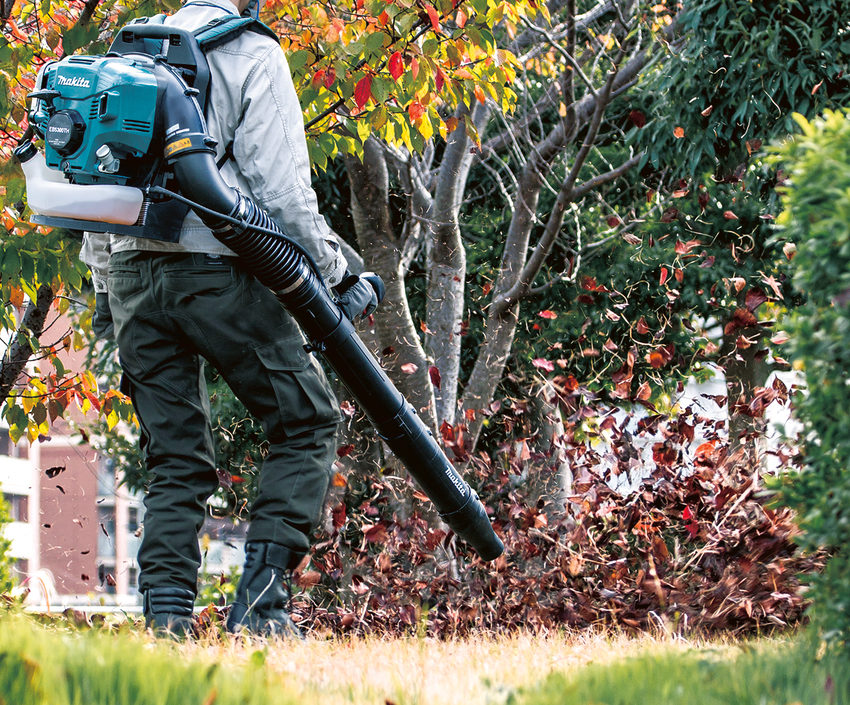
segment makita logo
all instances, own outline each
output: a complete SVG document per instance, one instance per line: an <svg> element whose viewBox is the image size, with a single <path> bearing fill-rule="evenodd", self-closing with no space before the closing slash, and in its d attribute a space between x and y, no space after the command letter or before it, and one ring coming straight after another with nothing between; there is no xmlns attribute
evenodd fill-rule
<svg viewBox="0 0 850 705"><path fill-rule="evenodd" d="M53 133L70 134L70 129L66 127L58 127L50 125L48 127L48 132Z"/></svg>
<svg viewBox="0 0 850 705"><path fill-rule="evenodd" d="M59 85L76 87L91 88L91 84L89 80L81 77L68 78L63 76L58 76L57 79Z"/></svg>

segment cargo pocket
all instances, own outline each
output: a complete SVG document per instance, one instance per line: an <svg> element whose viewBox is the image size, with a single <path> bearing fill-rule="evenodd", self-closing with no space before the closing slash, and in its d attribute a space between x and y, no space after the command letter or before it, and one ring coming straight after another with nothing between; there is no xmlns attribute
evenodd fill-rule
<svg viewBox="0 0 850 705"><path fill-rule="evenodd" d="M266 430L270 441L274 442L338 423L340 419L337 403L323 372L316 361L303 348L303 340L300 336L257 347L253 349L266 373L278 408L268 417Z"/></svg>

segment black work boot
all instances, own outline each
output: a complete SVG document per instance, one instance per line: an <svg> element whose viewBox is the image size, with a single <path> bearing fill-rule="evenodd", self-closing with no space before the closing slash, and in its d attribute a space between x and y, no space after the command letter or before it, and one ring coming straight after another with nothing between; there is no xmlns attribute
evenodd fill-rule
<svg viewBox="0 0 850 705"><path fill-rule="evenodd" d="M194 592L186 588L178 587L157 587L144 590L144 614L147 628L152 628L157 635L165 635L181 638L193 635L193 611L195 596Z"/></svg>
<svg viewBox="0 0 850 705"><path fill-rule="evenodd" d="M226 623L227 631L236 634L245 632L265 636L278 636L302 638L300 631L292 620L287 610L290 597L290 590L287 583L290 573L289 566L293 555L286 547L270 542L250 541L245 544L246 557L242 575L237 586L236 594Z"/></svg>

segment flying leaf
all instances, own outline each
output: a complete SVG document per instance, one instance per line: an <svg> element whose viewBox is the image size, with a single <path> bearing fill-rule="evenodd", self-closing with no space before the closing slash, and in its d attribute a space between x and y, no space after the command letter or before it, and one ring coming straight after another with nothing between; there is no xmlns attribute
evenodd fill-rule
<svg viewBox="0 0 850 705"><path fill-rule="evenodd" d="M552 320L557 319L557 314L553 311L547 309L539 312L538 315L542 318Z"/></svg>
<svg viewBox="0 0 850 705"><path fill-rule="evenodd" d="M429 373L430 379L433 385L437 389L441 389L441 375L439 369L435 366L429 366Z"/></svg>
<svg viewBox="0 0 850 705"><path fill-rule="evenodd" d="M541 369L550 372L554 371L554 363L550 361L543 358L537 358L532 360L532 364L539 369Z"/></svg>

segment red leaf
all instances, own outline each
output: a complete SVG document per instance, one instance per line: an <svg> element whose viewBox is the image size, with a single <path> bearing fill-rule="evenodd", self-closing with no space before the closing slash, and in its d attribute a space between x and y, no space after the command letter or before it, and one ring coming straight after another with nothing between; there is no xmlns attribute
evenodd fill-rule
<svg viewBox="0 0 850 705"><path fill-rule="evenodd" d="M659 281L659 285L664 285L668 278L669 274L667 267L661 267Z"/></svg>
<svg viewBox="0 0 850 705"><path fill-rule="evenodd" d="M550 372L554 371L554 363L550 361L543 358L537 358L532 360L532 364L536 367L543 370Z"/></svg>
<svg viewBox="0 0 850 705"><path fill-rule="evenodd" d="M386 526L380 522L370 526L367 525L362 527L364 537L368 543L382 543L386 541L387 537Z"/></svg>
<svg viewBox="0 0 850 705"><path fill-rule="evenodd" d="M728 220L738 220L738 217L733 211L729 210L725 210L723 214L723 217Z"/></svg>
<svg viewBox="0 0 850 705"><path fill-rule="evenodd" d="M346 518L346 506L343 501L341 502L332 509L332 513L333 525L336 530L340 528L344 525Z"/></svg>
<svg viewBox="0 0 850 705"><path fill-rule="evenodd" d="M685 520L689 520L693 518L694 518L694 514L688 506L685 506L682 516Z"/></svg>
<svg viewBox="0 0 850 705"><path fill-rule="evenodd" d="M349 444L341 446L336 450L338 457L344 457L349 455L354 449L354 444Z"/></svg>
<svg viewBox="0 0 850 705"><path fill-rule="evenodd" d="M389 70L394 79L398 80L404 72L404 62L400 52L396 50L389 59Z"/></svg>
<svg viewBox="0 0 850 705"><path fill-rule="evenodd" d="M318 89L321 84L323 83L326 71L323 69L319 69L321 70L316 71L313 77L311 82L314 89Z"/></svg>
<svg viewBox="0 0 850 705"><path fill-rule="evenodd" d="M324 80L324 87L330 89L335 81L336 75L336 71L334 66L331 66L327 69Z"/></svg>
<svg viewBox="0 0 850 705"><path fill-rule="evenodd" d="M557 314L550 310L544 310L537 313L541 318L548 319L552 320L557 318Z"/></svg>
<svg viewBox="0 0 850 705"><path fill-rule="evenodd" d="M231 475L231 479L232 483L236 484L240 484L245 482L244 478L240 476L236 475Z"/></svg>
<svg viewBox="0 0 850 705"><path fill-rule="evenodd" d="M650 332L649 328L643 315L639 320L636 326L637 333L644 334Z"/></svg>
<svg viewBox="0 0 850 705"><path fill-rule="evenodd" d="M639 110L633 110L629 112L628 117L629 121L637 128L643 128L646 123L646 118L643 112Z"/></svg>
<svg viewBox="0 0 850 705"><path fill-rule="evenodd" d="M437 389L441 389L441 375L439 369L435 366L429 366L429 373L430 379L433 385Z"/></svg>
<svg viewBox="0 0 850 705"><path fill-rule="evenodd" d="M745 295L745 305L752 313L762 304L768 300L767 295L759 289L755 288L750 288Z"/></svg>
<svg viewBox="0 0 850 705"><path fill-rule="evenodd" d="M357 82L354 92L355 101L358 108L361 109L365 106L369 99L372 97L371 88L373 78L371 75L367 74Z"/></svg>
<svg viewBox="0 0 850 705"><path fill-rule="evenodd" d="M428 15L433 29L436 33L440 33L439 15L436 9L430 4L425 4L425 9Z"/></svg>
<svg viewBox="0 0 850 705"><path fill-rule="evenodd" d="M436 91L439 92L441 91L445 83L445 76L441 69L438 68L435 79L435 83Z"/></svg>
<svg viewBox="0 0 850 705"><path fill-rule="evenodd" d="M613 228L616 227L622 223L621 219L616 215L611 215L605 220L609 228Z"/></svg>

